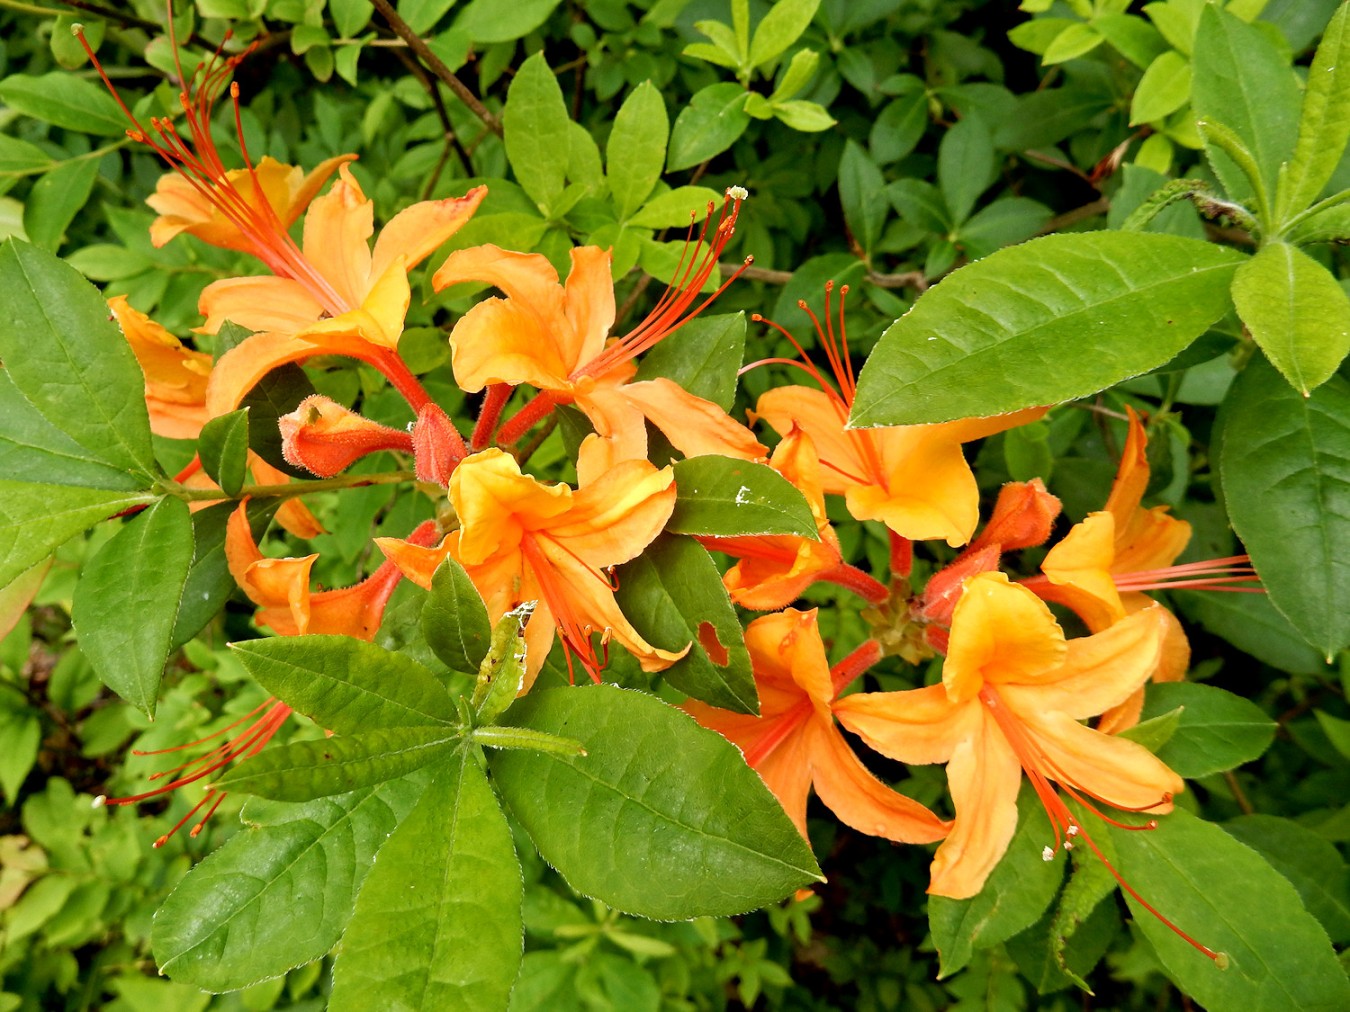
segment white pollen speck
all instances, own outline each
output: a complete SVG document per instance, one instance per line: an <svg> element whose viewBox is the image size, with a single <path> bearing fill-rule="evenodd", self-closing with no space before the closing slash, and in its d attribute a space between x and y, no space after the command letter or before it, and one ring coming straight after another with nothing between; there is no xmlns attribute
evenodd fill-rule
<svg viewBox="0 0 1350 1012"><path fill-rule="evenodd" d="M1073 843L1069 841L1066 841L1063 846L1066 851L1071 851L1073 848Z"/></svg>
<svg viewBox="0 0 1350 1012"><path fill-rule="evenodd" d="M751 490L746 486L741 486L738 491L734 500L736 505L743 505L749 502L749 494Z"/></svg>
<svg viewBox="0 0 1350 1012"><path fill-rule="evenodd" d="M105 795L99 795L92 800L90 808L97 809L103 808L106 804L107 799Z"/></svg>
<svg viewBox="0 0 1350 1012"><path fill-rule="evenodd" d="M1047 862L1051 861L1054 855L1054 850L1049 846L1045 846L1042 853L1043 860Z"/></svg>
<svg viewBox="0 0 1350 1012"><path fill-rule="evenodd" d="M1079 827L1075 824L1072 824L1068 826L1066 831L1067 835L1072 836L1077 835L1079 831Z"/></svg>
<svg viewBox="0 0 1350 1012"><path fill-rule="evenodd" d="M749 194L747 189L742 186L737 185L727 188L726 195L733 200L742 201L748 199Z"/></svg>

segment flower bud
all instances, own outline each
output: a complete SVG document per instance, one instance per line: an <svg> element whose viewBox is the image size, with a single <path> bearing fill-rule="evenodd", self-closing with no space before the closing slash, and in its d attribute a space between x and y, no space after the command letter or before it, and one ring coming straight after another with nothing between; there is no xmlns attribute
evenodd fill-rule
<svg viewBox="0 0 1350 1012"><path fill-rule="evenodd" d="M434 482L444 487L448 486L450 475L462 456L463 441L447 414L436 403L429 403L422 408L413 430L412 437L416 474L419 480Z"/></svg>
<svg viewBox="0 0 1350 1012"><path fill-rule="evenodd" d="M408 433L375 423L324 396L315 394L304 399L294 411L277 420L283 438L282 451L287 462L296 467L302 467L321 477L332 477L345 469L364 455L381 450L412 451L413 441Z"/></svg>

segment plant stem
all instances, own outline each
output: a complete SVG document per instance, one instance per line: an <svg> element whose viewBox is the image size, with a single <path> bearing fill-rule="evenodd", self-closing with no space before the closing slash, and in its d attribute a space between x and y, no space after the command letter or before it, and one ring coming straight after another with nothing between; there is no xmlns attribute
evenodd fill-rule
<svg viewBox="0 0 1350 1012"><path fill-rule="evenodd" d="M415 481L417 476L411 471L397 471L388 473L344 475L323 479L297 481L283 484L244 486L237 496L232 496L219 489L189 489L167 483L165 493L175 495L187 501L222 501L246 497L257 498L286 498L316 492Z"/></svg>

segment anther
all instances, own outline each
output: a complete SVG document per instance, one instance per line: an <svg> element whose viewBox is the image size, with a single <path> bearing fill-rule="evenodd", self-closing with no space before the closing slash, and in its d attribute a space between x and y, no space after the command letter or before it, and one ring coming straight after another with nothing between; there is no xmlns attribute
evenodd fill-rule
<svg viewBox="0 0 1350 1012"><path fill-rule="evenodd" d="M1047 845L1043 848L1042 855L1043 861L1048 862L1052 860L1054 855L1054 849Z"/></svg>
<svg viewBox="0 0 1350 1012"><path fill-rule="evenodd" d="M99 795L92 800L91 807L96 810L102 808L106 805L107 801L106 795Z"/></svg>

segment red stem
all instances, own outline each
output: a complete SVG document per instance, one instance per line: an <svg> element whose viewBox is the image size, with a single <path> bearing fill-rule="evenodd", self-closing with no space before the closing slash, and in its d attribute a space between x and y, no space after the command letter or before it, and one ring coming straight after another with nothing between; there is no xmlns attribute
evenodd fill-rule
<svg viewBox="0 0 1350 1012"><path fill-rule="evenodd" d="M474 451L481 450L490 444L497 427L503 409L513 390L512 385L505 383L496 383L488 386L478 419L471 436L470 445Z"/></svg>

